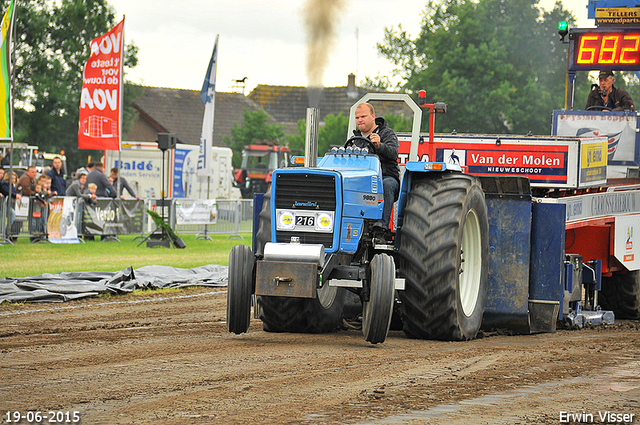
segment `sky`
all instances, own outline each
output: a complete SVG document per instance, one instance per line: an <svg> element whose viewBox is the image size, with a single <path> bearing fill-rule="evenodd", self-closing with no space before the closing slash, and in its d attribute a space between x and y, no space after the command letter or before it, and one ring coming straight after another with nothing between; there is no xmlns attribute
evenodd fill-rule
<svg viewBox="0 0 640 425"><path fill-rule="evenodd" d="M326 87L347 86L348 74L355 73L358 86L367 77L388 76L393 83L400 81L393 74L394 65L377 53L376 44L384 41L385 28L399 29L399 25L413 38L419 33L427 0L235 0L231 1L213 0L108 0L115 9L117 22L125 16L125 44L134 43L139 49L137 67L125 71L130 82L151 86L201 90L215 40L219 34L216 92L243 92L242 84L235 82L247 76L243 93L247 94L259 84L291 86L307 86L314 79ZM325 53L313 57L327 57L307 65L309 32L305 22L306 15L333 28L334 35ZM593 20L587 19L587 0L562 0L564 7L573 13L580 27L594 27ZM334 5L329 14L316 9L305 14L307 4ZM545 8L552 9L556 0L541 0L540 5ZM316 75L308 73L308 67Z"/></svg>

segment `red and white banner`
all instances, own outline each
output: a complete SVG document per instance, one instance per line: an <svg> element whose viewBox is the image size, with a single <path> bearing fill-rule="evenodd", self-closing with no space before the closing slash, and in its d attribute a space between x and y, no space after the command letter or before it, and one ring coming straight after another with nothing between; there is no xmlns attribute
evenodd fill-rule
<svg viewBox="0 0 640 425"><path fill-rule="evenodd" d="M121 134L121 118L122 74L124 39L124 18L118 25L102 36L91 41L91 54L85 66L83 77L83 85L80 103L79 120L78 145L80 149L113 150L120 150Z"/></svg>

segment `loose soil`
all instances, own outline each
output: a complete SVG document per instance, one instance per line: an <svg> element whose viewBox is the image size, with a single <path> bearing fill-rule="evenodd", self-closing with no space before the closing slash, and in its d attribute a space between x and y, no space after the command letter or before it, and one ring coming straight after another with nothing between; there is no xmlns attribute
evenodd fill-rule
<svg viewBox="0 0 640 425"><path fill-rule="evenodd" d="M615 325L579 330L558 330L555 334L513 335L503 332L489 332L470 342L445 342L408 339L401 331L392 331L384 344L367 344L359 330L347 329L324 335L265 333L260 321L253 319L247 334L233 335L226 330L226 288L189 288L177 292L79 300L62 304L0 305L0 418L7 424L7 412L41 412L49 424L50 412L78 412L81 424L288 424L519 424L608 423L599 416L613 412L613 423L640 423L640 322L618 321Z"/></svg>

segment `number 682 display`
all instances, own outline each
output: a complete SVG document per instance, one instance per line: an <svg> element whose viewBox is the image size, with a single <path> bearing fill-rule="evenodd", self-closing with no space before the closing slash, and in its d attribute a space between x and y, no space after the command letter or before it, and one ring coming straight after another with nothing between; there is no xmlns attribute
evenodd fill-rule
<svg viewBox="0 0 640 425"><path fill-rule="evenodd" d="M614 29L599 28L595 29L573 29L570 36L569 71L609 69L616 71L626 70L631 71L640 70L640 28Z"/></svg>

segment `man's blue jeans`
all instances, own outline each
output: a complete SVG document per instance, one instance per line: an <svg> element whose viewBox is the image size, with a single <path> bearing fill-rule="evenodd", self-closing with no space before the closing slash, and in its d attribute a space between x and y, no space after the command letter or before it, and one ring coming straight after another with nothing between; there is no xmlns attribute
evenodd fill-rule
<svg viewBox="0 0 640 425"><path fill-rule="evenodd" d="M393 205L398 198L399 190L399 183L395 178L391 177L383 177L384 203L382 220L382 224L384 228L388 228L391 216Z"/></svg>

